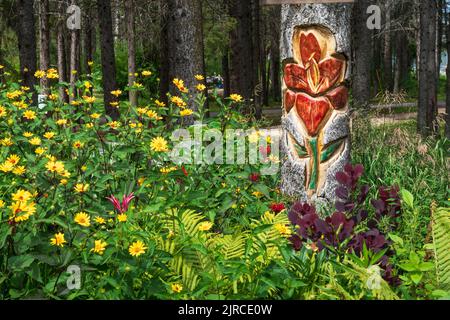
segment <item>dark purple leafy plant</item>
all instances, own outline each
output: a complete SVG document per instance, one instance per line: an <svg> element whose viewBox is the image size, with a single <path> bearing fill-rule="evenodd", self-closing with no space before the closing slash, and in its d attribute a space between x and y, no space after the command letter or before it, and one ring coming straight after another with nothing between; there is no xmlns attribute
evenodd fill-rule
<svg viewBox="0 0 450 320"><path fill-rule="evenodd" d="M361 165L352 166L351 164L347 164L345 167L343 172L338 172L335 177L340 184L336 190L336 196L339 200L336 201L335 206L338 211L345 213L353 219L356 225L367 219L368 213L363 206L367 198L369 188L367 185L359 186L358 182L364 172L364 167Z"/></svg>
<svg viewBox="0 0 450 320"><path fill-rule="evenodd" d="M358 255L362 254L364 246L373 253L377 253L388 248L390 244L385 237L376 227L377 222L384 216L395 219L400 215L401 205L398 187L383 187L379 189L379 199L370 201L375 210L374 219L368 224L369 231L355 233L355 227L367 219L368 215L365 205L370 190L367 185L360 186L359 181L364 172L364 166L347 164L343 172L336 173L336 178L340 185L336 190L336 195L339 200L336 203L337 212L324 219L319 216L314 205L297 202L290 208L288 216L292 224L297 226L297 232L290 239L293 246L296 250L300 250L304 242L309 241L320 251L328 248L341 249L345 252L349 251ZM380 260L380 265L384 270L384 278L392 284L398 283L398 279L394 274L393 269L389 262L389 257L394 252L388 250Z"/></svg>

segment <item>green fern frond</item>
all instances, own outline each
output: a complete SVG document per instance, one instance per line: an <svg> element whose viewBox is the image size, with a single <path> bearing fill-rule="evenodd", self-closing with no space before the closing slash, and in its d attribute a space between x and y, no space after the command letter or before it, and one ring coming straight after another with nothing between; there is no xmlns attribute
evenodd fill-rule
<svg viewBox="0 0 450 320"><path fill-rule="evenodd" d="M176 209L170 209L162 216L162 221L164 228L172 231L176 234L186 234L192 237L197 236L200 231L199 228L200 223L205 220L205 217L201 214L191 210L187 210L180 212Z"/></svg>
<svg viewBox="0 0 450 320"><path fill-rule="evenodd" d="M433 213L433 222L432 227L434 248L435 254L437 275L439 286L444 290L450 290L450 208L437 208Z"/></svg>
<svg viewBox="0 0 450 320"><path fill-rule="evenodd" d="M225 235L220 237L212 238L210 241L210 243L215 250L217 250L223 254L225 260L229 260L243 257L245 253L245 243L248 236L244 233L240 234L234 235Z"/></svg>
<svg viewBox="0 0 450 320"><path fill-rule="evenodd" d="M252 228L257 228L266 225L272 225L272 226L257 234L255 238L253 244L253 249L256 251L266 251L265 258L271 260L281 257L281 254L279 250L279 244L286 240L284 237L276 227L278 225L290 225L289 220L285 212L282 212L277 215L273 217L264 215L261 220L255 220Z"/></svg>

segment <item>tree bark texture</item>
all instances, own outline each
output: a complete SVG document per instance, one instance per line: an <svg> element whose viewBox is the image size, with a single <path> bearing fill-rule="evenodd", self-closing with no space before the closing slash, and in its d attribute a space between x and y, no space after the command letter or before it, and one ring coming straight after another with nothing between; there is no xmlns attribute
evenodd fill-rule
<svg viewBox="0 0 450 320"><path fill-rule="evenodd" d="M391 24L391 18L392 4L392 0L386 0L384 8L385 17L384 43L383 60L384 58L383 69L384 78L383 76L384 86L385 90L391 92L393 88L392 55L392 47Z"/></svg>
<svg viewBox="0 0 450 320"><path fill-rule="evenodd" d="M447 76L446 97L446 109L445 124L445 128L446 136L450 141L450 63L449 64L448 62L446 72ZM447 33L446 42L447 53L450 53L450 23L448 23L446 33ZM448 55L447 54L448 60L450 62L450 56ZM450 22L450 13L449 16L448 22Z"/></svg>
<svg viewBox="0 0 450 320"><path fill-rule="evenodd" d="M57 42L57 62L59 77L60 82L68 82L66 52L67 40L65 34L66 27L65 12L65 3L62 1L58 3L58 20L56 28L57 36L56 34ZM59 90L59 94L61 101L68 103L68 96L66 92L66 88L62 87Z"/></svg>
<svg viewBox="0 0 450 320"><path fill-rule="evenodd" d="M128 57L128 86L132 87L136 79L135 72L136 74L136 60L135 37L135 21L134 23L135 16L134 1L130 0L125 2L125 17L127 28ZM137 92L134 90L129 90L129 99L131 107L137 107Z"/></svg>
<svg viewBox="0 0 450 320"><path fill-rule="evenodd" d="M36 42L35 27L34 4L34 0L18 0L17 4L19 13L18 32L18 38L19 54L21 74L23 81L22 85L32 88L36 84L34 74L37 68L36 57ZM33 97L35 104L38 97Z"/></svg>
<svg viewBox="0 0 450 320"><path fill-rule="evenodd" d="M100 23L101 54L103 78L104 101L106 114L116 121L119 117L119 112L117 108L110 104L118 101L111 93L111 91L117 90L116 75L116 69L115 56L112 17L111 8L111 0L98 0L97 3L99 23Z"/></svg>
<svg viewBox="0 0 450 320"><path fill-rule="evenodd" d="M49 18L49 0L40 0L39 4L40 34L40 69L46 71L49 69L50 61L50 41ZM48 94L48 81L47 77L43 77L40 81L41 86L44 94Z"/></svg>
<svg viewBox="0 0 450 320"><path fill-rule="evenodd" d="M437 3L433 0L422 0L420 3L420 25L419 36L420 40L419 61L419 98L418 121L418 130L424 137L436 132L437 100L437 76L438 78L436 63L437 65L436 53L436 33Z"/></svg>
<svg viewBox="0 0 450 320"><path fill-rule="evenodd" d="M254 68L252 29L252 10L251 1L229 0L229 12L231 17L235 19L236 23L235 29L231 31L230 38L230 85L232 93L236 93L241 95L248 100L253 98L253 93L255 85L254 80Z"/></svg>
<svg viewBox="0 0 450 320"><path fill-rule="evenodd" d="M353 49L354 71L352 82L352 91L355 107L366 107L370 104L371 94L371 68L373 61L373 31L367 27L367 20L368 18L367 9L371 4L371 0L356 0L353 13L353 29L352 33L353 37Z"/></svg>
<svg viewBox="0 0 450 320"><path fill-rule="evenodd" d="M203 74L204 70L203 51L202 18L201 0L168 0L168 34L169 38L168 45L169 67L169 79L171 80L175 78L182 79L190 93L189 96L188 107L193 110L198 110L193 94L198 83L194 76L198 74ZM186 119L185 123L193 122L193 117ZM173 86L173 94L180 94Z"/></svg>

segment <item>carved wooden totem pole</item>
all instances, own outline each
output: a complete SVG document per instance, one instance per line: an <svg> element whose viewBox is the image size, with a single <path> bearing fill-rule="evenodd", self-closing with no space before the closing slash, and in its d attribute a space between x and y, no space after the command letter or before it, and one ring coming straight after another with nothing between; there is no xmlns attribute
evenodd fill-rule
<svg viewBox="0 0 450 320"><path fill-rule="evenodd" d="M284 4L282 8L282 25L281 54L283 61L283 112L282 123L283 131L281 144L283 155L282 178L282 190L285 194L296 197L300 200L321 205L331 202L335 197L337 182L335 176L350 161L350 142L348 92L348 84L350 48L350 34L352 3L319 4L315 3L298 5Z"/></svg>

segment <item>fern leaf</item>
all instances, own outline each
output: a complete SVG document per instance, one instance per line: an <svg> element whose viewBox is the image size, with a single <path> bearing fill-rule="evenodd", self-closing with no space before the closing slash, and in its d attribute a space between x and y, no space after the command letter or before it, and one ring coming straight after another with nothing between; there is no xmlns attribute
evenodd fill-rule
<svg viewBox="0 0 450 320"><path fill-rule="evenodd" d="M437 208L433 213L433 239L435 254L437 275L439 286L444 290L450 290L450 208Z"/></svg>

